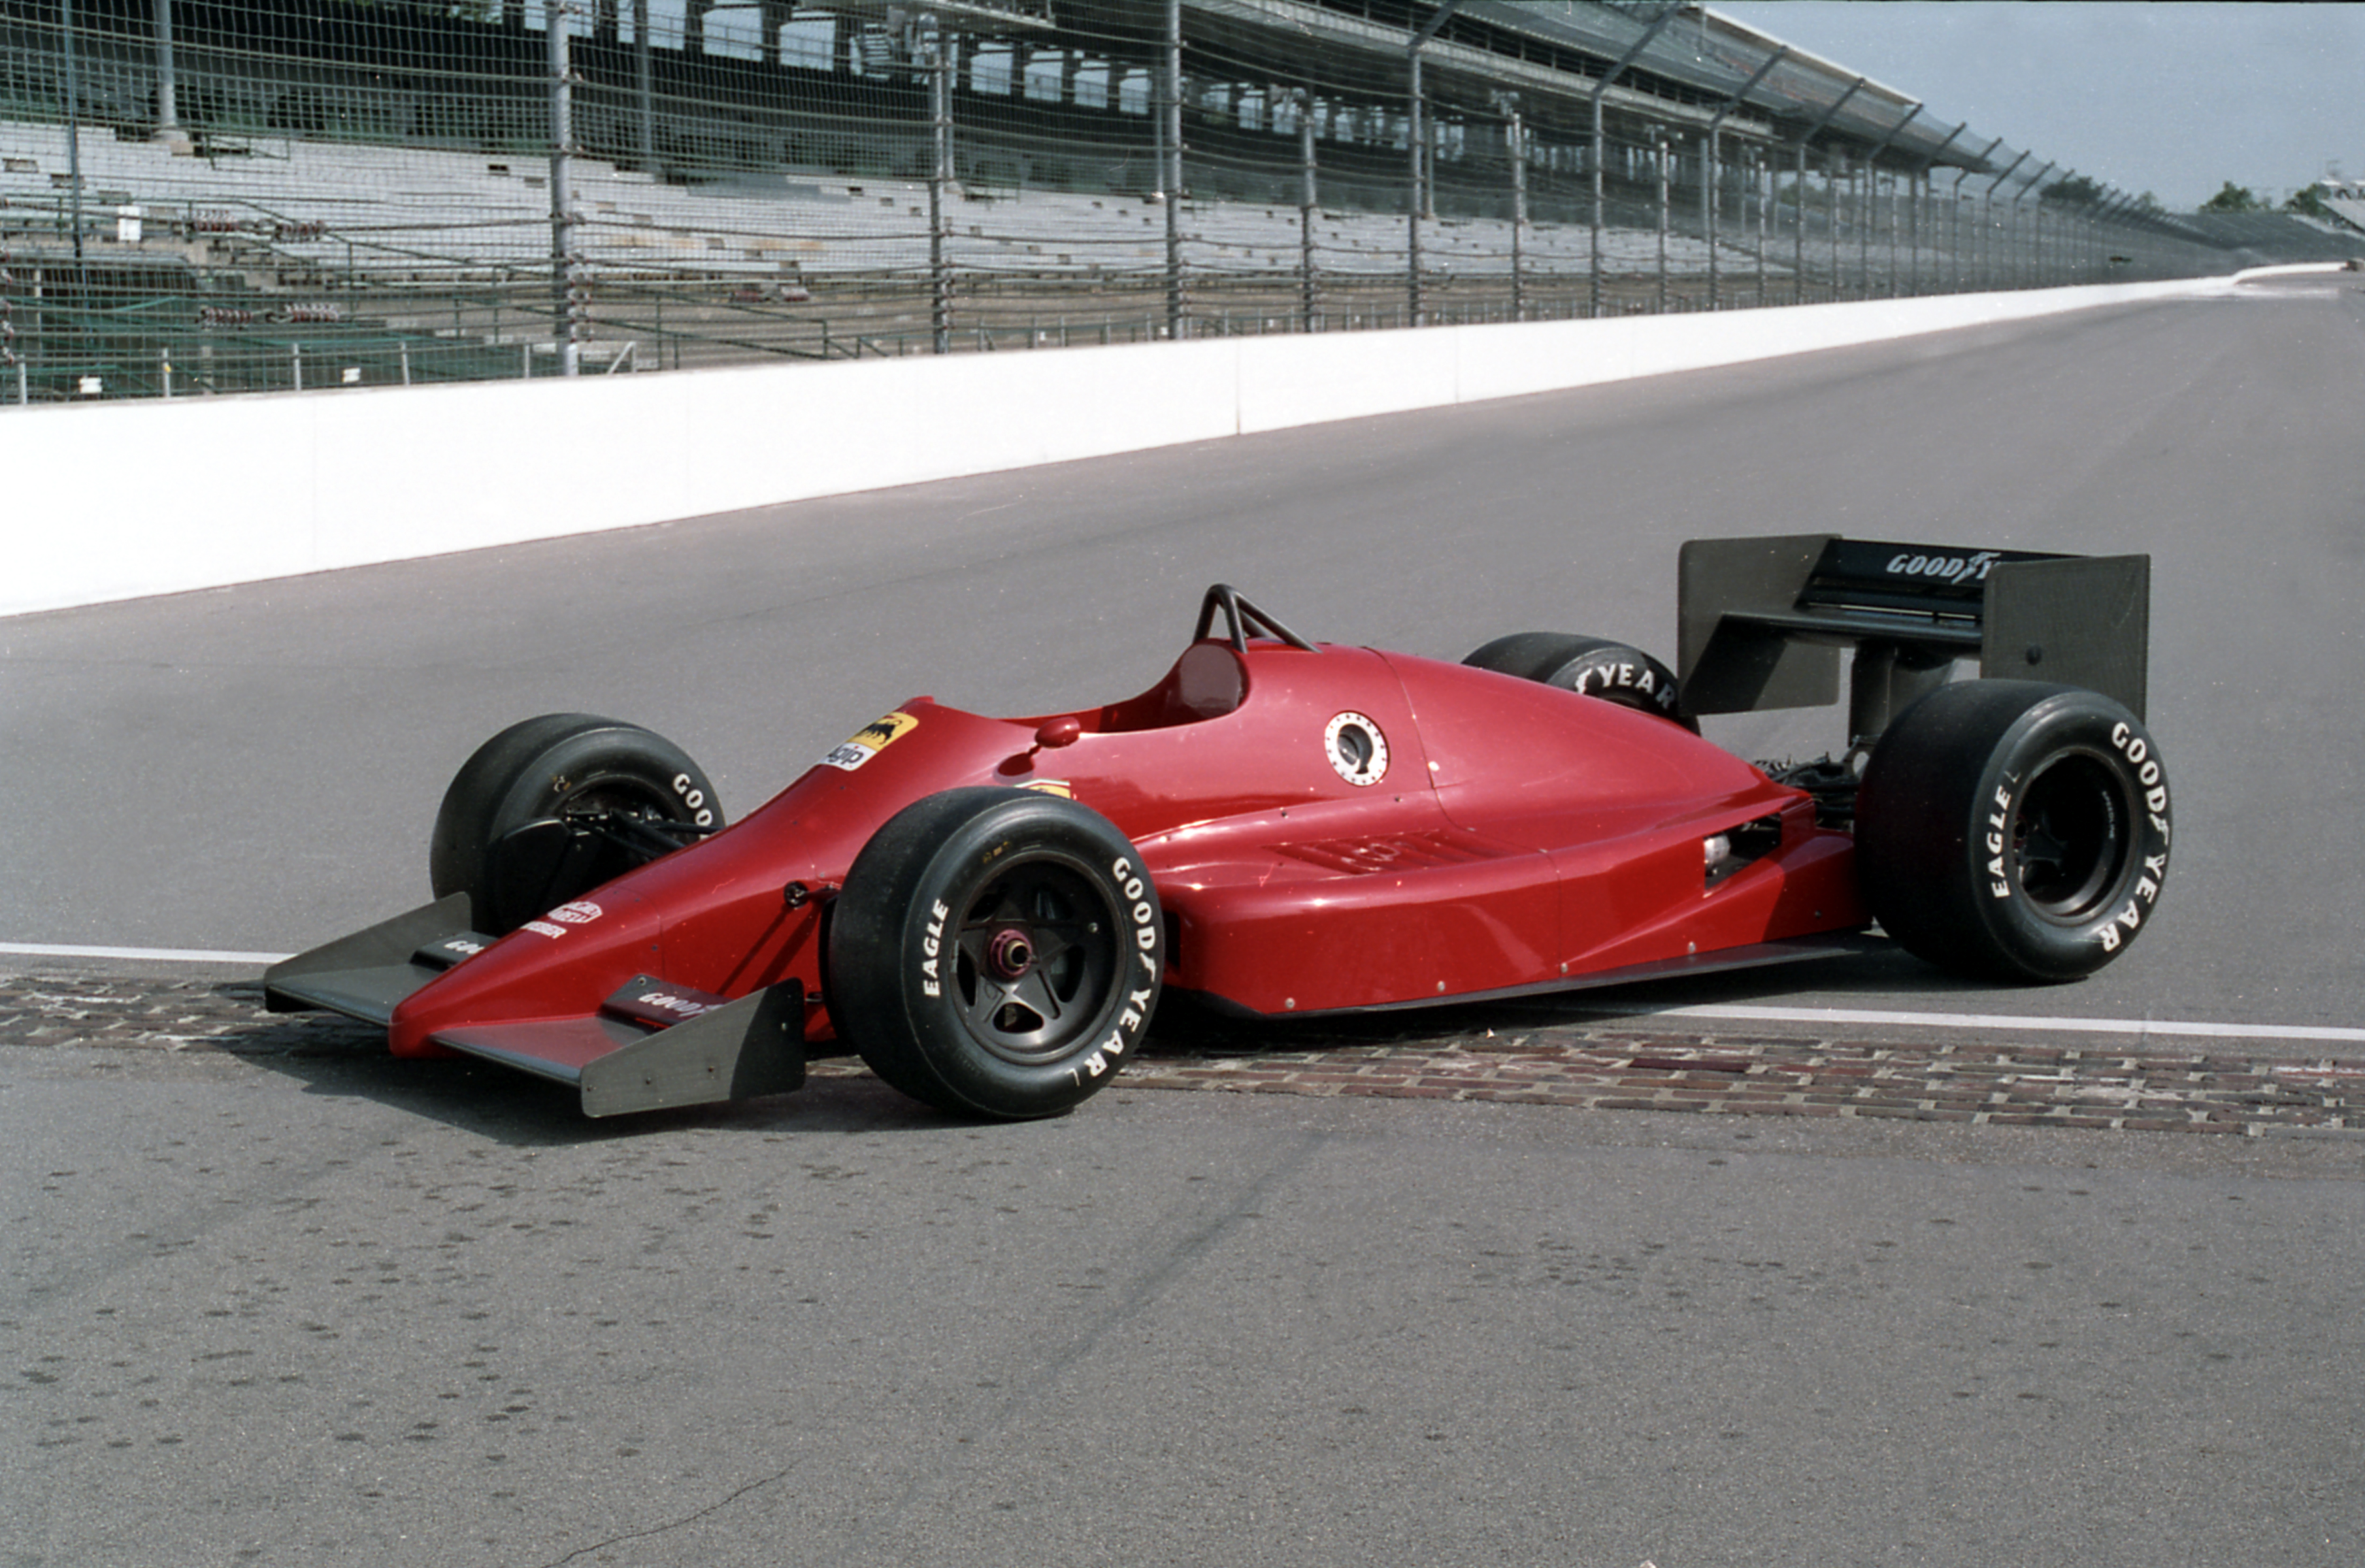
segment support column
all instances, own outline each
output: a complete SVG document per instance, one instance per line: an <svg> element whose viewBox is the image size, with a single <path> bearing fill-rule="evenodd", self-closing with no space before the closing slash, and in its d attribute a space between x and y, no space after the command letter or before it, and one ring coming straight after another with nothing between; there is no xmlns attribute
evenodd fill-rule
<svg viewBox="0 0 2365 1568"><path fill-rule="evenodd" d="M1167 327L1169 340L1181 340L1186 329L1180 209L1182 195L1182 28L1181 0L1166 0L1164 81L1160 113L1164 130L1164 168L1161 172L1164 189L1166 261Z"/></svg>
<svg viewBox="0 0 2365 1568"><path fill-rule="evenodd" d="M1301 171L1301 330L1309 333L1317 330L1319 323L1315 224L1318 217L1318 197L1316 126L1311 97L1306 89L1297 89L1291 96L1298 107L1298 128Z"/></svg>
<svg viewBox="0 0 2365 1568"><path fill-rule="evenodd" d="M1523 267L1524 237L1529 224L1526 140L1523 122L1515 96L1507 101L1508 115L1505 133L1511 176L1512 213L1510 267L1511 271L1511 308L1513 321L1526 320Z"/></svg>
<svg viewBox="0 0 2365 1568"><path fill-rule="evenodd" d="M1794 217L1793 304L1804 303L1805 296L1805 264L1807 146L1803 138L1796 148L1792 207Z"/></svg>
<svg viewBox="0 0 2365 1568"><path fill-rule="evenodd" d="M154 27L157 83L155 136L177 151L186 149L186 140L178 123L176 101L176 73L174 44L172 0L154 0Z"/></svg>
<svg viewBox="0 0 2365 1568"><path fill-rule="evenodd" d="M1767 289L1766 257L1770 243L1770 214L1773 177L1771 162L1761 150L1752 149L1750 166L1751 190L1756 207L1756 285L1754 303L1761 308L1765 304Z"/></svg>
<svg viewBox="0 0 2365 1568"><path fill-rule="evenodd" d="M1708 308L1712 312L1720 308L1720 266L1718 253L1718 148L1719 133L1713 129L1700 138L1702 186L1700 199L1702 227L1708 248Z"/></svg>
<svg viewBox="0 0 2365 1568"><path fill-rule="evenodd" d="M1663 136L1654 142L1657 182L1657 275L1656 311L1663 315L1666 312L1668 295L1668 241L1670 223L1670 150L1668 140Z"/></svg>
<svg viewBox="0 0 2365 1568"><path fill-rule="evenodd" d="M952 281L947 252L948 219L946 200L954 173L951 114L951 63L945 36L932 15L918 23L921 55L928 80L930 114L929 241L931 292L931 351L937 355L949 354L952 330Z"/></svg>
<svg viewBox="0 0 2365 1568"><path fill-rule="evenodd" d="M650 28L649 0L633 0L638 157L641 172L656 174L653 74Z"/></svg>
<svg viewBox="0 0 2365 1568"><path fill-rule="evenodd" d="M545 0L546 62L550 79L549 129L551 146L549 181L553 241L554 336L561 375L573 376L578 374L580 345L588 331L588 290L577 245L576 218L571 195L572 109L568 19L576 7L566 0Z"/></svg>
<svg viewBox="0 0 2365 1568"><path fill-rule="evenodd" d="M1407 225L1407 324L1414 327L1424 325L1424 308L1421 245L1421 226L1427 200L1425 186L1425 141L1422 70L1418 41L1415 41L1408 61L1408 114L1407 140L1408 160Z"/></svg>

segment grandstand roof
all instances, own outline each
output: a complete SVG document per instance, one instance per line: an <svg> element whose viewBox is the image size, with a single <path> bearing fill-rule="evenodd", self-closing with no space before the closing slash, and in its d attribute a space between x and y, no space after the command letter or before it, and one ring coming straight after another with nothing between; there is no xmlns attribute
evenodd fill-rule
<svg viewBox="0 0 2365 1568"><path fill-rule="evenodd" d="M1822 145L1880 151L1890 162L2000 173L2019 154L2000 146L1981 159L1991 139L1973 137L1926 114L1912 96L1698 5L1612 5L1595 0L1182 0L1195 48L1214 39L1243 75L1293 84L1310 50L1358 59L1373 95L1401 95L1408 48L1416 34L1453 6L1423 50L1426 92L1443 112L1491 116L1497 94L1515 90L1532 122L1584 123L1604 72L1640 46L1626 72L1602 96L1609 112L1704 129L1722 113L1721 130L1743 139L1791 140L1814 130ZM1077 0L1061 7L1063 18L1108 26L1147 43L1162 35L1164 0Z"/></svg>

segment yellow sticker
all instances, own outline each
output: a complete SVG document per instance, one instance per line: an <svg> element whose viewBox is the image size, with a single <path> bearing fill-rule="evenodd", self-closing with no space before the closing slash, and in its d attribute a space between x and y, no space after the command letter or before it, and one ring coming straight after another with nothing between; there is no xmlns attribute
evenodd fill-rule
<svg viewBox="0 0 2365 1568"><path fill-rule="evenodd" d="M919 721L913 716L897 710L869 724L823 759L825 764L850 771L859 767L884 748L917 726Z"/></svg>
<svg viewBox="0 0 2365 1568"><path fill-rule="evenodd" d="M1053 779L1040 779L1020 786L1024 789L1071 800L1074 798L1072 787L1069 781Z"/></svg>

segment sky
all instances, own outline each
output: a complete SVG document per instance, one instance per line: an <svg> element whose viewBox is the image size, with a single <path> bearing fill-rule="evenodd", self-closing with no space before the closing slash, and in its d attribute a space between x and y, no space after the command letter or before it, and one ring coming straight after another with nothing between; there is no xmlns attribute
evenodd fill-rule
<svg viewBox="0 0 2365 1568"><path fill-rule="evenodd" d="M1709 0L1712 9L1924 102L1924 114L1947 128L1966 119L1983 140L1997 138L2134 196L2149 191L2169 210L2191 210L2230 180L2279 205L2293 189L2333 173L2365 181L2365 4L2092 3L2069 0Z"/></svg>

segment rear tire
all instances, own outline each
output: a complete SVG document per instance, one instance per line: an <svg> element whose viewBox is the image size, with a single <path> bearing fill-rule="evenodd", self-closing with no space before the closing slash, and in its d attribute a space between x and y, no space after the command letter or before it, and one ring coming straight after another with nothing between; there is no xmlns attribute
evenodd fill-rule
<svg viewBox="0 0 2365 1568"><path fill-rule="evenodd" d="M442 801L431 842L430 872L435 897L469 893L476 930L499 935L667 852L667 842L720 829L725 822L713 783L680 748L644 727L586 714L562 712L522 721L486 741L458 770ZM665 836L635 844L615 842L615 828L634 838L653 825Z"/></svg>
<svg viewBox="0 0 2365 1568"><path fill-rule="evenodd" d="M2130 711L2108 698L2079 689L2024 681L1973 680L1942 687L1902 712L1877 742L1866 770L1856 807L1857 860L1866 904L1886 930L1911 951L1943 969L1979 978L2056 982L2088 976L2121 955L2149 924L2165 879L2171 839L2169 792L2157 744Z"/></svg>
<svg viewBox="0 0 2365 1568"><path fill-rule="evenodd" d="M1496 639L1469 655L1462 663L1571 690L1667 720L1698 734L1698 722L1680 712L1677 678L1662 662L1635 647L1608 639L1554 633L1522 633Z"/></svg>
<svg viewBox="0 0 2365 1568"><path fill-rule="evenodd" d="M1064 1113L1105 1085L1144 1039L1163 978L1165 933L1156 892L1135 848L1103 817L1074 801L1036 791L977 786L925 797L890 818L857 855L831 913L826 992L834 1025L883 1081L914 1098L952 1114L1019 1120Z"/></svg>

